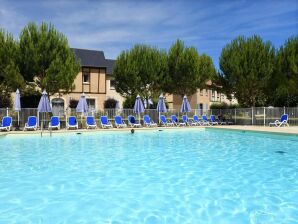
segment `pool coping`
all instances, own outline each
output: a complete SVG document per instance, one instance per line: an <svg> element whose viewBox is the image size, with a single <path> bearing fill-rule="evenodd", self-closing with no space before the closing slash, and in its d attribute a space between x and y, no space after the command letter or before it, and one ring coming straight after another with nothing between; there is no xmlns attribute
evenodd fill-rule
<svg viewBox="0 0 298 224"><path fill-rule="evenodd" d="M221 126L217 125L219 126L209 126L205 128L212 130L220 130L239 131L244 131L257 133L261 133L281 135L289 135L298 137L298 127L274 127L250 126L241 126L239 125Z"/></svg>
<svg viewBox="0 0 298 224"><path fill-rule="evenodd" d="M281 135L285 135L298 136L298 127L267 127L257 126L225 125L216 125L212 126L201 126L171 127L157 127L151 128L147 127L137 128L114 128L104 129L100 128L94 129L81 129L69 130L65 129L55 130L52 131L53 134L64 133L75 133L82 132L80 133L96 132L117 131L124 132L131 131L131 129L138 130L147 131L151 131L160 129L165 130L170 130L177 129L175 130L184 129L197 129L195 128L202 129L218 130L241 131L245 131L259 133L276 134ZM0 132L0 136L11 135L18 135L27 134L41 135L41 129L36 131L16 131L4 132ZM52 133L48 130L43 130L42 134L48 135Z"/></svg>
<svg viewBox="0 0 298 224"><path fill-rule="evenodd" d="M48 135L52 133L54 134L63 133L85 133L104 132L118 131L121 132L130 132L132 128L136 131L149 131L158 130L160 129L165 130L192 129L196 129L196 128L200 129L204 129L206 127L204 126L192 126L180 127L177 126L173 127L151 127L133 128L129 127L125 128L108 128L102 129L104 128L88 129L78 129L66 130L68 129L53 130L52 132L48 130L43 130L42 134L44 134ZM14 131L4 132L0 132L0 138L1 136L10 135L25 135L23 134L29 135L27 134L41 135L41 130L36 130L38 131Z"/></svg>

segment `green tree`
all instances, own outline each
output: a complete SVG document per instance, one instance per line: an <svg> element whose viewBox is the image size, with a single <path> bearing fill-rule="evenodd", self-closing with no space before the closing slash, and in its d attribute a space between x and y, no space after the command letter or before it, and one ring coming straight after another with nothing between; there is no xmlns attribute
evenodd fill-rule
<svg viewBox="0 0 298 224"><path fill-rule="evenodd" d="M138 93L141 97L148 98L157 98L163 86L162 84L165 80L167 76L167 59L166 52L149 46L143 45L136 45L130 50L126 51L122 51L120 55L117 58L113 71L115 78L115 90L125 97L135 97Z"/></svg>
<svg viewBox="0 0 298 224"><path fill-rule="evenodd" d="M14 91L18 88L24 87L24 82L23 78L20 74L17 64L17 59L19 50L18 45L11 34L7 33L2 29L0 29L0 91L0 107L11 106L10 99L10 93Z"/></svg>
<svg viewBox="0 0 298 224"><path fill-rule="evenodd" d="M73 87L73 82L75 78L80 70L80 63L76 58L73 51L69 47L67 39L64 35L56 30L53 25L44 23L39 26L34 23L29 23L22 31L20 35L20 54L19 67L21 73L27 81L34 81L41 90L46 89L50 95L59 92L69 92Z"/></svg>
<svg viewBox="0 0 298 224"><path fill-rule="evenodd" d="M183 96L184 95L191 95L196 92L198 88L203 88L206 82L215 72L214 65L213 67L212 59L206 55L199 56L197 50L193 47L185 47L184 44L181 40L177 40L170 48L168 54L168 64L169 74L165 87L166 92Z"/></svg>
<svg viewBox="0 0 298 224"><path fill-rule="evenodd" d="M234 93L238 101L241 106L250 106L263 105L266 99L265 90L273 73L274 67L275 51L270 42L265 42L258 36L254 35L254 36L247 38L240 36L232 41L223 48L220 58L220 67L221 71L217 80L219 80L224 92L229 95L229 94Z"/></svg>
<svg viewBox="0 0 298 224"><path fill-rule="evenodd" d="M112 98L108 98L108 99L104 101L104 108L107 109L114 109L115 108L117 104L117 100L116 100Z"/></svg>
<svg viewBox="0 0 298 224"><path fill-rule="evenodd" d="M275 70L274 75L271 80L268 86L269 103L275 106L298 106L298 36L293 36L287 40L283 46L279 49L277 53Z"/></svg>

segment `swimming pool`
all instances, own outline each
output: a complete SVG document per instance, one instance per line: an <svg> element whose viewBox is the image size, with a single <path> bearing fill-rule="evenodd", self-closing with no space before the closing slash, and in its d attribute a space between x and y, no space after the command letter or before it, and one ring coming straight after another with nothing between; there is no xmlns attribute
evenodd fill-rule
<svg viewBox="0 0 298 224"><path fill-rule="evenodd" d="M147 223L213 223L217 224L224 223L298 223L298 138L274 135L197 129L167 130L137 131L133 135L128 132L95 132L78 135L74 133L66 134L55 134L41 138L37 135L12 135L0 138L0 223Z"/></svg>

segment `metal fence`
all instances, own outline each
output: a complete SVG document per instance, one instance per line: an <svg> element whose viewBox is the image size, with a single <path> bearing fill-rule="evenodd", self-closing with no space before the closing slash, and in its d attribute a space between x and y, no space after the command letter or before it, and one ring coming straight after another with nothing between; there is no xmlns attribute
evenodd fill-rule
<svg viewBox="0 0 298 224"><path fill-rule="evenodd" d="M293 126L298 125L298 107L276 107L272 108L268 107L257 107L253 108L222 109L199 110L195 109L188 113L188 117L192 117L194 115L207 115L208 117L212 114L216 116L220 116L224 120L237 125L251 125L268 126L269 122L273 122L280 119L281 115L285 113L289 114L289 124ZM138 115L134 114L132 109L108 109L96 111L91 111L85 114L78 113L74 110L61 111L57 114L39 114L36 108L22 108L19 114L10 108L0 108L0 120L5 116L11 116L13 119L13 126L15 127L19 126L23 128L29 116L37 116L40 125L42 121L44 125L47 128L51 115L60 116L61 128L65 127L67 117L72 116L76 116L81 123L85 124L85 116L90 115L94 116L98 120L101 115L106 115L112 121L114 120L114 116L121 115L126 120L129 114L135 115L137 119L139 119ZM154 109L147 109L144 114L148 114L154 122L158 122L159 116L158 112ZM181 118L182 114L179 110L168 110L168 112L164 113L168 118L173 114L177 115L178 118ZM140 117L142 119L143 113Z"/></svg>

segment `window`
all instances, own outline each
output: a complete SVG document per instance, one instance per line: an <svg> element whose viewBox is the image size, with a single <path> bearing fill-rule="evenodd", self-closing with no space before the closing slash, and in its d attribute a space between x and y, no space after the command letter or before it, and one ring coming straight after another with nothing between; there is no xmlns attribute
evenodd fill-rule
<svg viewBox="0 0 298 224"><path fill-rule="evenodd" d="M110 80L110 89L115 89L115 80Z"/></svg>
<svg viewBox="0 0 298 224"><path fill-rule="evenodd" d="M95 111L95 99L86 99L88 106L89 111Z"/></svg>
<svg viewBox="0 0 298 224"><path fill-rule="evenodd" d="M203 105L201 102L198 107L199 112L198 110L199 115L202 115L203 113Z"/></svg>
<svg viewBox="0 0 298 224"><path fill-rule="evenodd" d="M88 72L83 72L83 83L89 83L90 81L90 73Z"/></svg>

